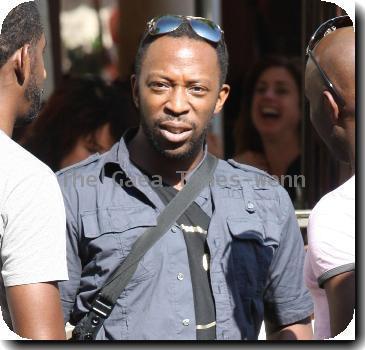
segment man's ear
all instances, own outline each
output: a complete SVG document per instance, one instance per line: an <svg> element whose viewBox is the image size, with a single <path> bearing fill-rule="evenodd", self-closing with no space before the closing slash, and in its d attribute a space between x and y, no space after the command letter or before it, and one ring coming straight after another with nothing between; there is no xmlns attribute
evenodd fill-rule
<svg viewBox="0 0 365 350"><path fill-rule="evenodd" d="M139 108L139 92L137 76L135 74L131 76L131 78L132 94L134 103L137 109Z"/></svg>
<svg viewBox="0 0 365 350"><path fill-rule="evenodd" d="M230 91L230 86L226 84L225 84L221 87L215 107L214 114L216 114L220 113L229 95Z"/></svg>
<svg viewBox="0 0 365 350"><path fill-rule="evenodd" d="M17 78L17 81L20 86L23 86L26 80L27 81L28 80L31 74L31 66L30 49L30 45L26 44L15 52L12 58L13 65L15 74Z"/></svg>
<svg viewBox="0 0 365 350"><path fill-rule="evenodd" d="M339 123L340 111L338 105L334 99L332 94L328 91L324 91L323 93L324 103L324 107L330 117L333 124L338 125Z"/></svg>

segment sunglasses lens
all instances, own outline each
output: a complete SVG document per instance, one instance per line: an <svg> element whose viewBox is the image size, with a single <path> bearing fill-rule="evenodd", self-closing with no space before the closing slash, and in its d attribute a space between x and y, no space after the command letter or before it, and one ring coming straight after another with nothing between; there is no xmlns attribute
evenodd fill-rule
<svg viewBox="0 0 365 350"><path fill-rule="evenodd" d="M222 33L218 26L214 23L208 20L200 19L191 19L190 22L191 26L196 33L200 36L212 42L217 43L222 39Z"/></svg>
<svg viewBox="0 0 365 350"><path fill-rule="evenodd" d="M151 29L150 34L155 35L159 35L169 33L174 31L181 25L183 21L180 17L174 16L164 16L157 19L156 19L154 27Z"/></svg>

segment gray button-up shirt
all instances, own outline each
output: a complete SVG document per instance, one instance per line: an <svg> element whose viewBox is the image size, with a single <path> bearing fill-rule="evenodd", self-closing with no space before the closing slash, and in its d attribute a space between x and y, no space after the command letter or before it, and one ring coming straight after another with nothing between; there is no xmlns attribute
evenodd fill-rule
<svg viewBox="0 0 365 350"><path fill-rule="evenodd" d="M308 317L313 311L311 298L303 283L304 247L292 204L285 190L273 179L260 170L233 162L219 161L212 184L198 195L196 202L211 218L207 239L211 255L210 268L211 285L216 308L217 336L218 340L257 339L263 318L278 325L287 325ZM107 153L101 156L96 155L77 165L59 172L58 177L64 196L67 218L69 281L60 284L65 321L78 322L88 310L89 304L111 275L127 256L134 242L148 227L156 225L158 215L164 210L164 205L144 176L131 162L126 144L127 135ZM105 322L96 339L102 340L196 340L196 328L193 293L186 244L181 230L176 224L150 250L142 259L133 278L120 297L111 315Z"/></svg>

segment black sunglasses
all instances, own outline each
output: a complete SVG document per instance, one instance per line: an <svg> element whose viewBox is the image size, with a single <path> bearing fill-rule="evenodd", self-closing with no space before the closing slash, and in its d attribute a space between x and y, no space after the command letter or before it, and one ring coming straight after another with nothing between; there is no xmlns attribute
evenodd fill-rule
<svg viewBox="0 0 365 350"><path fill-rule="evenodd" d="M313 50L319 42L324 37L337 29L344 27L352 26L353 24L349 16L346 15L333 18L327 21L320 26L315 32L311 38L306 51L306 55L309 56L316 66L320 74L328 89L342 108L345 106L345 102L342 96L338 92L334 85L320 66L318 62L313 54Z"/></svg>
<svg viewBox="0 0 365 350"><path fill-rule="evenodd" d="M188 22L195 33L199 36L209 41L218 44L223 38L224 33L220 26L212 21L205 18L199 17L188 16L172 15L165 15L154 18L147 23L147 27L148 35L154 36L161 35L173 32L179 28L184 22Z"/></svg>

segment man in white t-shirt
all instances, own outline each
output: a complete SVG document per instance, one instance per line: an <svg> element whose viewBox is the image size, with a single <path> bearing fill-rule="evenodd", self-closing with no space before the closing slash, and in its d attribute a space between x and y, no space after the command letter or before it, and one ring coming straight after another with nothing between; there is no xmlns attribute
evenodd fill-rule
<svg viewBox="0 0 365 350"><path fill-rule="evenodd" d="M9 327L22 337L36 340L47 339L65 339L61 305L57 282L68 279L67 272L65 232L65 214L62 197L56 178L50 169L10 139L15 124L31 120L37 116L40 107L43 82L46 76L43 59L43 53L46 43L38 9L32 0L19 5L19 0L13 0L17 6L7 15L2 25L0 37L0 272L0 298L3 317Z"/></svg>
<svg viewBox="0 0 365 350"><path fill-rule="evenodd" d="M316 130L333 154L340 160L350 164L353 175L347 182L321 199L314 209L311 215L308 228L308 250L305 265L305 277L306 283L312 294L315 306L315 323L314 338L319 339L328 339L334 337L346 329L352 318L355 305L355 148L355 35L351 20L346 16L341 16L333 19L321 25L312 38L307 51L309 57L306 69L306 94L310 103L311 115L311 120Z"/></svg>

